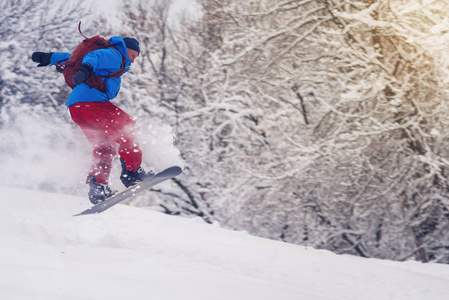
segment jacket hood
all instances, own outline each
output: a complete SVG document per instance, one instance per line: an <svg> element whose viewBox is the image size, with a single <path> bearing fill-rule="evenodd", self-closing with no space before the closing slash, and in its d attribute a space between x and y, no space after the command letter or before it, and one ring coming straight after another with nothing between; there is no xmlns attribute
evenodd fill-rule
<svg viewBox="0 0 449 300"><path fill-rule="evenodd" d="M124 55L125 59L126 68L128 69L131 65L131 62L128 56L127 51L126 45L122 37L118 36L114 36L109 39L110 45L111 45L117 48L117 50L121 52Z"/></svg>

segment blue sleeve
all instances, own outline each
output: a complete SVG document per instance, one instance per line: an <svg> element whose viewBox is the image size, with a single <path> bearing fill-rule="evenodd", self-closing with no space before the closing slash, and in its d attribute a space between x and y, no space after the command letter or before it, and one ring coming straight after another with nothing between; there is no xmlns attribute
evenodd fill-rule
<svg viewBox="0 0 449 300"><path fill-rule="evenodd" d="M68 59L71 55L71 53L63 52L56 52L52 54L51 59L51 65L55 65L59 62Z"/></svg>
<svg viewBox="0 0 449 300"><path fill-rule="evenodd" d="M117 50L113 49L99 49L101 50L96 50L89 53L85 56L83 60L83 64L88 64L93 67L93 72L97 75L107 75L112 72L118 71L121 67L122 63L122 56Z"/></svg>

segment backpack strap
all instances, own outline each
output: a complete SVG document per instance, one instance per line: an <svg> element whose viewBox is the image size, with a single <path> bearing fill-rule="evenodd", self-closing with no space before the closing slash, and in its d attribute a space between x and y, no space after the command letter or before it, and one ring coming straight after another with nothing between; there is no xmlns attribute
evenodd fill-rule
<svg viewBox="0 0 449 300"><path fill-rule="evenodd" d="M110 46L107 48L112 48L116 50L120 53L122 57L122 61L121 68L117 71L111 73L107 75L93 75L96 76L98 78L104 78L104 81L99 80L100 84L100 88L99 90L105 94L109 98L106 91L107 78L115 78L121 76L124 72L126 68L126 59L124 55L115 47L114 46Z"/></svg>
<svg viewBox="0 0 449 300"><path fill-rule="evenodd" d="M64 59L57 62L55 66L57 71L61 73L64 71L64 67L65 67L67 60L68 62L68 57L67 59Z"/></svg>
<svg viewBox="0 0 449 300"><path fill-rule="evenodd" d="M109 77L114 78L121 76L124 72L126 68L126 59L124 55L114 47L112 46L110 46L114 48L121 54L122 58L122 63L121 68L117 71L110 74L109 73Z"/></svg>
<svg viewBox="0 0 449 300"><path fill-rule="evenodd" d="M96 75L96 76L104 78L104 77L109 78L115 78L121 76L124 72L126 68L126 59L124 55L114 46L108 46L108 48L112 48L118 51L120 54L122 58L122 61L121 68L118 70L109 74L110 75Z"/></svg>

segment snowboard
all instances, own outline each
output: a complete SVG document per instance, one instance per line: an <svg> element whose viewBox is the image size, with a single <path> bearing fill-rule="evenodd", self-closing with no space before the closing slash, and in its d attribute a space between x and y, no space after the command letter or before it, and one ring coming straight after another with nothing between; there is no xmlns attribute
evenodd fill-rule
<svg viewBox="0 0 449 300"><path fill-rule="evenodd" d="M122 191L117 193L101 202L86 210L73 216L78 216L92 214L97 214L102 212L106 210L128 198L133 196L138 193L148 189L159 183L179 175L183 170L179 167L175 166L164 170L145 180Z"/></svg>

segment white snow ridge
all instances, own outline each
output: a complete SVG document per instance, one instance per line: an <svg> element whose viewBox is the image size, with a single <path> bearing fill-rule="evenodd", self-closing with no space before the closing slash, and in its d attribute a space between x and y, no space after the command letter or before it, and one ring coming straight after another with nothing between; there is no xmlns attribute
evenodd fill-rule
<svg viewBox="0 0 449 300"><path fill-rule="evenodd" d="M337 255L332 253L251 236L247 233L228 230L204 223L199 219L189 219L165 215L154 211L122 205L118 205L99 215L76 217L71 216L88 207L86 198L0 187L0 299L11 300L83 300L144 299L167 300L296 300L308 299L317 300L329 299L348 300L382 299L407 300L441 300L449 298L449 265L423 264L416 262L396 262Z"/></svg>

